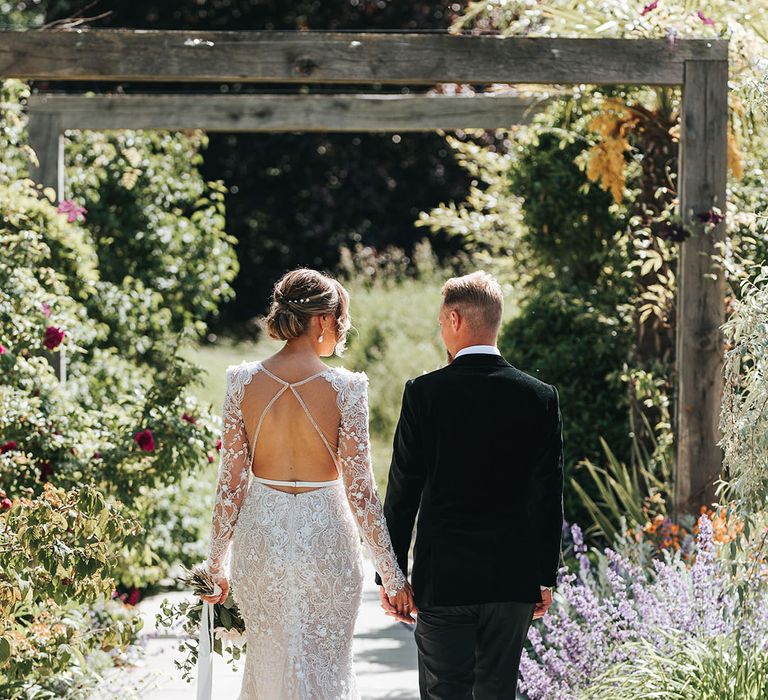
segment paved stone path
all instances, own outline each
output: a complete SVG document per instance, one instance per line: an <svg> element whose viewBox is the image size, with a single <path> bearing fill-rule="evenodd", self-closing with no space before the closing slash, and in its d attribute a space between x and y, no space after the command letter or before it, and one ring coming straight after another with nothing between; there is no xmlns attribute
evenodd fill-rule
<svg viewBox="0 0 768 700"><path fill-rule="evenodd" d="M359 690L363 700L395 699L400 700L418 700L418 681L416 667L416 652L412 627L396 622L384 615L379 606L377 589L373 581L373 567L366 558L366 571L362 606L355 633L354 651ZM165 598L178 600L186 594L174 592L151 597L141 602L139 608L146 622L142 635L144 656L136 667L111 675L105 682L103 698L125 698L131 695L130 686L135 687L134 693L143 700L186 700L195 698L195 684L185 682L173 665L180 639L159 634L155 628L155 613L159 611L161 601ZM235 674L220 656L214 656L213 700L234 700L238 697L242 668Z"/></svg>

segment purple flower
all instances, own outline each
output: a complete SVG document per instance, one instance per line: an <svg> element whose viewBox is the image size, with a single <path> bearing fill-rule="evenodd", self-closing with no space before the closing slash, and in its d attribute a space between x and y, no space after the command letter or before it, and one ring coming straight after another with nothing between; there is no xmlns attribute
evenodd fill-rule
<svg viewBox="0 0 768 700"><path fill-rule="evenodd" d="M49 317L51 313L52 310L50 305L46 302L42 302L40 306L44 316Z"/></svg>
<svg viewBox="0 0 768 700"><path fill-rule="evenodd" d="M669 47L673 49L678 45L681 39L680 35L677 29L671 28L665 32L665 39Z"/></svg>
<svg viewBox="0 0 768 700"><path fill-rule="evenodd" d="M641 640L651 643L663 654L672 652L666 646L671 640L657 633L659 627L703 640L718 636L741 640L768 650L768 590L755 588L751 607L741 605L734 590L730 564L716 544L711 520L705 513L699 520L698 535L691 545L693 565L682 550L664 553L664 559L648 559L647 544L627 540L617 549L594 552L598 562L592 565L586 557L582 534L577 525L570 530L579 567L575 573L561 571L555 601L545 617L531 626L528 637L531 647L522 657L520 688L530 700L575 700L608 665L632 660L627 657L626 642Z"/></svg>
<svg viewBox="0 0 768 700"><path fill-rule="evenodd" d="M722 210L716 207L712 207L711 209L697 216L699 221L715 226L722 222L725 218Z"/></svg>
<svg viewBox="0 0 768 700"><path fill-rule="evenodd" d="M710 26L714 26L715 22L711 19L705 16L701 10L700 9L697 13L698 18L706 25Z"/></svg>

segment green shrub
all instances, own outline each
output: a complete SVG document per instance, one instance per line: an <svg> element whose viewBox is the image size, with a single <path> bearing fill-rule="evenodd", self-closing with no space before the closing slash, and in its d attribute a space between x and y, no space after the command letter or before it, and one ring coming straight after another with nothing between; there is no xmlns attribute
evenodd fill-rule
<svg viewBox="0 0 768 700"><path fill-rule="evenodd" d="M196 563L201 557L200 502L195 510L192 476L215 460L218 425L190 391L200 372L178 355L182 342L204 326L204 318L227 292L233 251L221 227L221 202L192 200L193 196L217 191L200 183L189 148L173 160L161 151L174 149L164 140L153 154L151 140L139 144L136 167L151 173L144 181L138 174L130 195L119 201L127 207L123 226L112 209L109 221L129 254L137 212L128 199L146 203L155 245L162 250L163 236L180 237L173 259L164 256L150 272L165 278L119 276L117 264L96 244L92 231L65 213L69 203L52 204L53 193L19 177L23 170L25 117L12 103L23 98L24 87L5 83L0 132L4 169L0 169L0 235L4 254L0 260L0 546L4 558L0 579L0 682L3 698L86 697L96 678L96 664L117 656L134 640L139 620L121 603L108 600L117 586L152 586L176 565ZM95 157L89 172L92 196L100 196L100 162L113 177L117 171ZM166 184L178 185L180 194L159 195ZM179 310L186 294L193 296L191 309ZM165 284L178 271L181 287ZM151 527L139 532L135 517ZM182 195L181 180L192 183ZM133 590L128 601L136 601L139 591ZM106 280L102 266L115 276Z"/></svg>
<svg viewBox="0 0 768 700"><path fill-rule="evenodd" d="M76 693L93 686L96 681L85 658L92 651L125 647L135 639L142 622L135 616L116 615L105 604L114 588L114 581L110 575L114 567L113 551L138 533L139 523L127 517L122 508L109 503L97 489L87 486L66 491L46 483L41 495L33 499L22 497L11 503L3 490L4 512L0 517L0 549L3 559L0 580L0 683L3 698L40 698L85 697ZM87 611L87 607L101 604L102 612L96 620Z"/></svg>
<svg viewBox="0 0 768 700"><path fill-rule="evenodd" d="M225 187L219 182L204 182L198 171L208 138L201 132L186 133L121 131L117 132L70 132L66 150L67 174L67 195L88 208L85 227L91 232L99 262L100 276L103 281L132 290L134 297L124 310L129 314L149 296L157 296L160 303L146 306L141 318L114 312L106 319L119 342L125 332L126 320L142 329L171 327L177 333L193 326L199 334L205 332L205 318L217 312L219 305L234 296L230 284L238 270L234 247L235 240L225 232L224 205Z"/></svg>
<svg viewBox="0 0 768 700"><path fill-rule="evenodd" d="M628 325L613 315L605 314L587 299L564 292L555 285L543 283L524 300L518 315L503 326L499 342L501 351L511 363L523 371L558 387L563 415L563 425L566 478L583 476L574 468L585 457L597 462L602 453L600 442L601 435L620 459L626 459L630 445L626 405L626 390L617 371L627 361L631 340ZM575 493L569 488L566 492L566 518L573 519L583 512Z"/></svg>

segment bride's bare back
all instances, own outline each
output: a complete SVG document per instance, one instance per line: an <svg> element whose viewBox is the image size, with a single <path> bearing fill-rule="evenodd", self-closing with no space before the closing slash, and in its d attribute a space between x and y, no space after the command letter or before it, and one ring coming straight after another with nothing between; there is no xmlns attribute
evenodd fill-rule
<svg viewBox="0 0 768 700"><path fill-rule="evenodd" d="M341 416L336 391L330 378L332 371L327 368L319 371L304 367L290 361L271 358L265 363L260 363L260 371L255 373L251 382L246 386L241 404L244 425L252 457L251 471L255 476L269 480L318 482L334 480L339 476L336 457ZM269 485L272 488L296 494L313 489L307 487Z"/></svg>

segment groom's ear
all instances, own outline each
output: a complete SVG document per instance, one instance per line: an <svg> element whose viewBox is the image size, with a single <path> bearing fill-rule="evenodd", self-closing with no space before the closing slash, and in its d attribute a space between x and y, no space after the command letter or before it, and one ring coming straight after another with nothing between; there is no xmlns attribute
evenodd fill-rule
<svg viewBox="0 0 768 700"><path fill-rule="evenodd" d="M462 318L456 309L451 309L450 314L450 319L452 327L454 331L458 331L460 326L462 322Z"/></svg>

